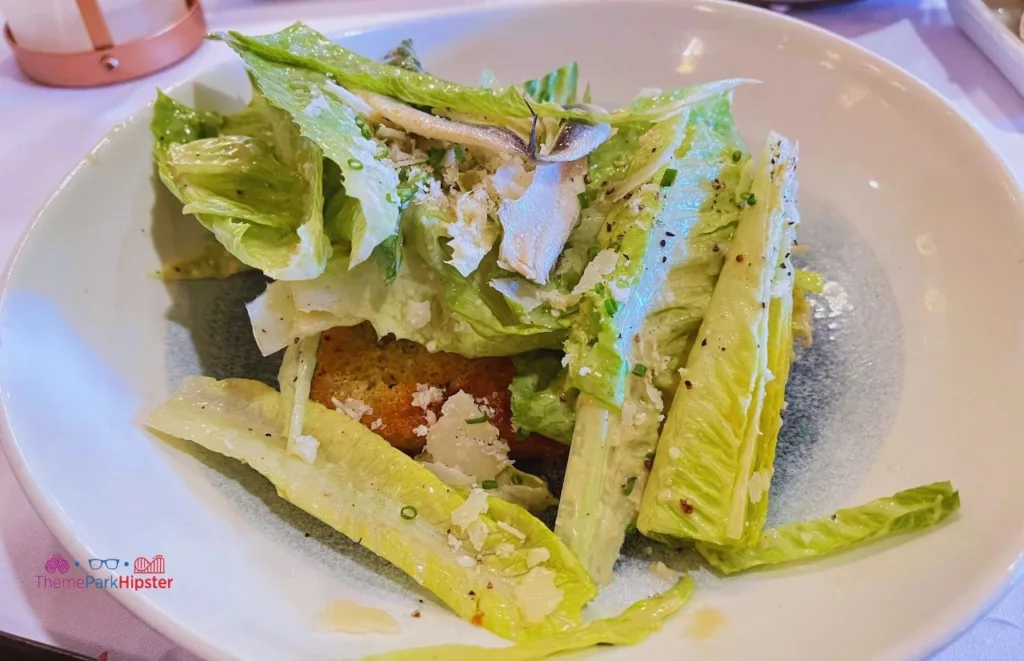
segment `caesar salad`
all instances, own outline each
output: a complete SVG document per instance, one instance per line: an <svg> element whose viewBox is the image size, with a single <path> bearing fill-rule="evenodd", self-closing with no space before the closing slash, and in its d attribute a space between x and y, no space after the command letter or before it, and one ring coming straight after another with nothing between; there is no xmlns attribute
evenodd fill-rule
<svg viewBox="0 0 1024 661"><path fill-rule="evenodd" d="M378 60L352 52L300 22L276 34L253 36L230 32L212 35L240 56L253 86L248 107L231 115L191 108L160 92L152 112L153 158L162 182L216 241L216 247L168 272L179 277L226 277L252 269L267 276L266 290L247 306L255 341L264 356L284 352L276 389L256 380L191 377L147 419L149 427L244 462L267 477L283 497L403 570L460 617L517 643L490 656L526 660L594 645L639 643L682 605L694 587L691 577L613 617L584 622L584 608L610 580L627 537L692 548L719 574L806 560L891 534L933 526L957 511L960 496L947 481L921 486L816 520L765 528L774 462L796 343L812 344L808 298L821 289L821 275L796 268L798 144L774 132L751 151L732 120L733 90L752 81L721 80L669 90L645 89L623 108L597 106L573 62L533 80L502 85L489 70L472 86L448 82L426 71L408 39ZM381 658L477 658L479 648L448 646L384 654Z"/></svg>

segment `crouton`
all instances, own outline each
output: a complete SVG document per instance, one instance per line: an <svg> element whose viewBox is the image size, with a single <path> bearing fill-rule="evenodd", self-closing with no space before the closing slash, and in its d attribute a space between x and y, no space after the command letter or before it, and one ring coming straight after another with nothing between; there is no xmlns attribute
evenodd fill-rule
<svg viewBox="0 0 1024 661"><path fill-rule="evenodd" d="M510 456L515 459L543 458L565 461L568 449L565 445L536 434L523 438L518 437L511 423L509 384L516 373L512 358L502 357L468 359L457 354L441 352L432 353L417 343L388 336L379 340L369 323L358 326L334 328L323 333L317 355L317 365L311 388L311 398L329 408L345 408L358 412L368 407L373 411L361 413L360 421L399 449L414 455L422 450L428 409L439 417L442 404L448 397L462 390L474 396L510 447ZM419 386L439 388L443 396L425 407L415 406L413 396Z"/></svg>

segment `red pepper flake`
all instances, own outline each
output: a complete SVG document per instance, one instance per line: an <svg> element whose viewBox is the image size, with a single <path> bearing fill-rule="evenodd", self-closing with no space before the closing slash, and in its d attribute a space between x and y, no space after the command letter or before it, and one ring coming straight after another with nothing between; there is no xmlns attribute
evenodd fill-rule
<svg viewBox="0 0 1024 661"><path fill-rule="evenodd" d="M720 250L718 244L714 244L712 248L712 251L717 253Z"/></svg>
<svg viewBox="0 0 1024 661"><path fill-rule="evenodd" d="M488 582L486 586L487 589L493 589L493 584L492 582Z"/></svg>
<svg viewBox="0 0 1024 661"><path fill-rule="evenodd" d="M692 389L693 385L691 381L690 380L686 380L685 379L684 384L687 390L688 390Z"/></svg>
<svg viewBox="0 0 1024 661"><path fill-rule="evenodd" d="M412 612L411 616L414 618L420 618L421 616L421 612L418 608Z"/></svg>
<svg viewBox="0 0 1024 661"><path fill-rule="evenodd" d="M680 505L683 513L687 515L691 514L694 510L693 505L689 503L687 499L680 499Z"/></svg>
<svg viewBox="0 0 1024 661"><path fill-rule="evenodd" d="M744 261L744 257L742 254L738 254L735 259L738 263L742 263Z"/></svg>
<svg viewBox="0 0 1024 661"><path fill-rule="evenodd" d="M482 621L484 616L483 612L477 611L471 618L471 624L478 626L482 626Z"/></svg>

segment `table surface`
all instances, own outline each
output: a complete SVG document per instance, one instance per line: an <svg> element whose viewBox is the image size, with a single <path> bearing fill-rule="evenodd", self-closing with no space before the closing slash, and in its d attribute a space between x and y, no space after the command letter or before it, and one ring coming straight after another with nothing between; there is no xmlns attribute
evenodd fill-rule
<svg viewBox="0 0 1024 661"><path fill-rule="evenodd" d="M35 213L81 157L97 143L109 129L150 100L154 85L166 85L187 77L189 62L139 82L100 90L78 91L48 89L30 84L18 72L5 47L0 45L0 180L0 196L6 213L0 219L0 261L5 261ZM943 0L865 0L857 3L796 10L792 14L846 37L896 63L932 86L980 129L1001 154L1020 181L1024 180L1024 102L994 67L954 25ZM41 591L29 585L40 557L62 549L32 509L15 480L6 459L0 453L0 630L92 655L110 651L109 661L140 660L181 661L195 658L155 632L102 591ZM426 4L416 0L323 0L301 4L280 0L206 0L212 29L269 21L312 20L337 13L340 3L349 15L420 10ZM1023 583L962 636L933 657L932 661L993 661L1024 658L1024 587ZM486 4L486 0L431 0L430 5Z"/></svg>

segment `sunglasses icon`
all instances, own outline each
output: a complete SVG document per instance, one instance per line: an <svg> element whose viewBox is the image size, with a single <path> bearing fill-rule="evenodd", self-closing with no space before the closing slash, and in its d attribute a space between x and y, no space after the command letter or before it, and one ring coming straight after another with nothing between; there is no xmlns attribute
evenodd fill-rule
<svg viewBox="0 0 1024 661"><path fill-rule="evenodd" d="M100 558L89 558L88 563L91 570L98 570L104 567L110 570L114 570L118 568L120 562L118 558L98 559Z"/></svg>

